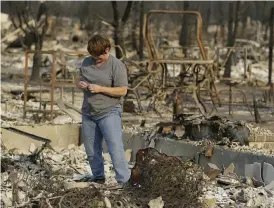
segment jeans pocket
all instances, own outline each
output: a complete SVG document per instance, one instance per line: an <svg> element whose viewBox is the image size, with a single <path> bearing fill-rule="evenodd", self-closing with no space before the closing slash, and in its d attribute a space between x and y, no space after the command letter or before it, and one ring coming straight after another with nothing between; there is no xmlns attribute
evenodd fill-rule
<svg viewBox="0 0 274 208"><path fill-rule="evenodd" d="M122 109L120 105L118 108L117 106L118 110L117 108L118 112L118 114L121 118L122 114Z"/></svg>
<svg viewBox="0 0 274 208"><path fill-rule="evenodd" d="M110 112L110 113L119 115L121 117L122 112L122 108L119 106L115 106L117 107L112 108Z"/></svg>

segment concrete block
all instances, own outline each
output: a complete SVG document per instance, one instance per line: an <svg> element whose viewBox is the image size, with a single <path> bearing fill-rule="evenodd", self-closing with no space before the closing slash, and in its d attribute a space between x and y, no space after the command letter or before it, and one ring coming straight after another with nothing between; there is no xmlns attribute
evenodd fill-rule
<svg viewBox="0 0 274 208"><path fill-rule="evenodd" d="M230 174L230 173L234 173L235 165L232 163L225 169L223 174L226 176Z"/></svg>
<svg viewBox="0 0 274 208"><path fill-rule="evenodd" d="M212 163L208 163L205 169L205 172L210 179L215 179L218 175L220 173L220 169L214 164Z"/></svg>
<svg viewBox="0 0 274 208"><path fill-rule="evenodd" d="M255 179L256 180L260 182L263 182L262 176L261 174L261 170L262 166L261 168L261 163L256 162L252 163L254 164L253 172L253 176Z"/></svg>
<svg viewBox="0 0 274 208"><path fill-rule="evenodd" d="M252 164L245 164L245 177L253 178L251 177L253 177L253 173L254 165Z"/></svg>
<svg viewBox="0 0 274 208"><path fill-rule="evenodd" d="M75 181L69 182L68 181L64 183L64 188L67 190L75 188L85 188L89 187L89 183L87 182L73 182Z"/></svg>
<svg viewBox="0 0 274 208"><path fill-rule="evenodd" d="M245 164L245 177L248 177L253 178L253 176L255 180L259 182L263 182L262 176L261 173L261 163L255 162L252 164Z"/></svg>
<svg viewBox="0 0 274 208"><path fill-rule="evenodd" d="M125 152L125 154L127 162L130 162L131 159L132 149L127 149Z"/></svg>
<svg viewBox="0 0 274 208"><path fill-rule="evenodd" d="M152 208L163 208L164 206L164 202L161 196L155 199L151 200L150 201L148 204L149 207Z"/></svg>
<svg viewBox="0 0 274 208"><path fill-rule="evenodd" d="M273 180L274 182L274 168L271 164L267 163L264 162L263 165L263 182L264 180L265 184L270 184Z"/></svg>
<svg viewBox="0 0 274 208"><path fill-rule="evenodd" d="M268 190L274 191L274 181L271 182L267 185L264 187L267 191Z"/></svg>
<svg viewBox="0 0 274 208"><path fill-rule="evenodd" d="M36 148L35 144L33 143L31 143L29 149L29 150L31 153L35 152Z"/></svg>

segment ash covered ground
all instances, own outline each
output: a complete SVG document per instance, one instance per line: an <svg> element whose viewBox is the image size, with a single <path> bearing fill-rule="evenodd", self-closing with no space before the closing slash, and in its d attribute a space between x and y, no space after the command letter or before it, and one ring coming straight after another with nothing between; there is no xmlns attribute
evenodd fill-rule
<svg viewBox="0 0 274 208"><path fill-rule="evenodd" d="M105 167L107 180L104 185L86 182L75 182L75 179L90 173L84 147L71 145L64 149L53 147L48 144L37 146L31 144L27 153L17 149L7 149L4 142L6 138L2 138L1 147L1 206L6 207L135 207L150 207L154 208L167 207L274 207L274 189L273 181L262 182L248 176L239 176L235 174L233 163L226 167L217 167L213 163L208 164L208 170L204 170L191 159L177 160L172 157L168 158L155 152L149 153L144 161L139 162L130 160L132 153L129 148L125 152L134 177L140 175L142 180L131 178L139 183L132 183L122 189L118 188L114 178L114 173L109 154L104 153ZM189 95L182 95L183 103L184 123L176 124L176 129L172 128L174 124L160 124L172 122L173 112L172 91L168 91L166 97L156 102L154 108L150 106L152 99L147 88L141 88L142 96L148 98L141 101L143 111L139 112L138 103L133 95L129 94L125 100L123 116L123 131L136 135L142 135L144 139L149 139L150 144L160 139L171 139L202 146L206 149L211 146L240 152L244 152L273 157L273 148L257 144L257 138L274 136L274 113L273 104L266 102L264 87L268 77L267 45L262 39L263 34L255 34L259 37L254 42L247 39L240 39L236 41L238 45L253 46L246 63L249 67L249 79L235 86L234 89L243 90L250 105L236 105L232 107L233 115L229 115L228 105L219 106L206 117L200 114ZM25 49L21 47L10 47L11 41L1 43L1 128L47 124L55 124L80 123L80 114L73 116L60 110L58 106L54 105L54 118L51 122L49 114L28 112L25 119L23 115ZM45 39L43 50L68 51L85 51L89 35L86 31L80 30L78 25L66 20L68 24L64 27L56 26L54 35L49 34ZM33 110L50 110L50 101L49 87L41 86L44 91L40 96L40 86L30 85L27 89L32 93L28 94L27 108ZM236 80L244 78L244 59L243 54L237 54L236 62L232 67L231 77ZM248 133L244 135L250 144L245 144L231 136L224 136L227 128L232 127L243 127ZM43 63L41 67L41 75L44 83L50 83L50 73L53 60L51 55L43 55ZM71 77L77 73L82 60L84 56L74 57L67 57L66 66ZM62 98L64 102L72 103L72 93L70 88L57 88L53 91L55 99ZM195 131L189 132L187 126L191 124L191 128L205 126L206 131L212 131L212 116L217 116L214 125L217 123L219 129L212 132L217 135L206 132L202 136ZM251 94L255 94L262 122L255 123ZM145 66L137 61L137 53L131 48L130 43L126 43L127 57L135 61L140 66ZM82 102L82 93L75 89L73 107L80 109ZM132 81L139 72L138 68L128 64L129 77ZM105 24L100 30L111 37L114 29ZM55 70L60 71L62 67L62 57L56 56ZM217 86L219 90L228 89L228 85L217 79ZM169 46L179 46L179 41L162 39ZM235 92L232 97L235 102L243 100L241 93ZM206 100L209 96L205 96L204 104L210 111L214 108L211 103ZM34 57L30 55L28 59L29 66L28 70L30 75ZM14 30L11 25L3 31L4 37ZM210 56L214 56L216 45L206 40L211 45ZM223 102L228 102L229 98L227 92L220 95ZM246 27L251 31L256 31L256 26L251 24ZM174 76L173 66L168 66L170 76ZM196 50L190 52L193 57L197 56ZM129 37L131 33L126 30L125 37ZM59 73L56 77L61 79L63 75ZM225 54L227 50L221 50L220 54ZM168 37L164 30L163 37ZM115 54L114 47L110 53ZM223 67L219 74L223 75ZM226 59L221 55L220 60ZM39 102L41 96L42 103Z"/></svg>

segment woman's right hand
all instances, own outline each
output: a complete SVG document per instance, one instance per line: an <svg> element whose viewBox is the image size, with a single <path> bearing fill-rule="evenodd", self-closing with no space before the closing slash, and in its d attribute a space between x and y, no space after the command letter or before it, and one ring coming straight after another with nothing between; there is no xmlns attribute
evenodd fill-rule
<svg viewBox="0 0 274 208"><path fill-rule="evenodd" d="M78 83L78 87L82 89L86 89L88 87L88 83L84 81L81 81Z"/></svg>

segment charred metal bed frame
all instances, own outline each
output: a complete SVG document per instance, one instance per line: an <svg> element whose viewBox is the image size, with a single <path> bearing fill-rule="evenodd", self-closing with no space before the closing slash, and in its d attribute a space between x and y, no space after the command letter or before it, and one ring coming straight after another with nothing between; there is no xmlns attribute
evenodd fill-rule
<svg viewBox="0 0 274 208"><path fill-rule="evenodd" d="M202 114L206 114L206 110L200 99L200 91L203 90L207 91L210 95L212 103L215 106L214 98L216 98L218 103L221 104L217 89L215 81L214 68L214 60L208 60L207 54L201 38L202 30L202 18L199 12L195 11L184 11L162 10L153 10L144 15L143 35L148 53L148 62L147 73L143 79L133 87L129 89L135 93L140 109L140 97L138 92L138 88L147 81L150 90L156 100L164 97L168 89L191 90L195 101L197 106ZM149 18L155 14L163 14L184 15L184 14L196 16L197 20L197 31L196 36L198 44L199 49L203 60L171 59L161 59L159 51L155 46L151 35L149 31ZM189 86L179 86L169 87L166 85L167 81L167 71L166 64L178 64L192 70L193 79L193 83ZM204 78L202 81L198 81L199 71L200 66L205 68ZM157 86L151 84L150 81L151 79L156 84L155 77L160 74L161 78L161 84Z"/></svg>

